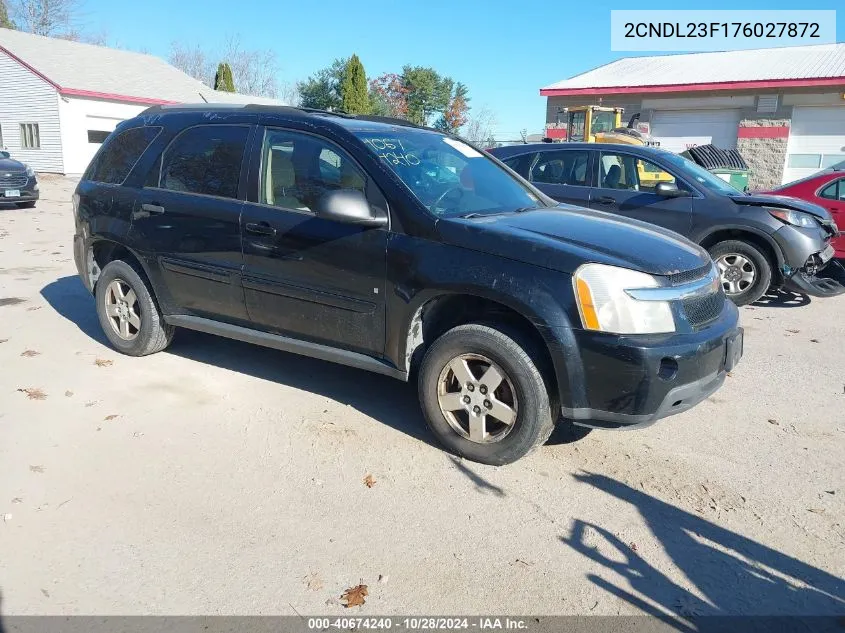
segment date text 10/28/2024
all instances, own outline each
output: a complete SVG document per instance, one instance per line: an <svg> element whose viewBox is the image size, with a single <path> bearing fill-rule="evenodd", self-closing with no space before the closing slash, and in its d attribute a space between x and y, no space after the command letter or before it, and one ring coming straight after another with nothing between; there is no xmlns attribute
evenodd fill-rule
<svg viewBox="0 0 845 633"><path fill-rule="evenodd" d="M526 630L529 628L527 619L506 617L408 617L402 618L372 617L359 617L321 618L317 617L307 619L308 630L379 630L383 631L444 630Z"/></svg>

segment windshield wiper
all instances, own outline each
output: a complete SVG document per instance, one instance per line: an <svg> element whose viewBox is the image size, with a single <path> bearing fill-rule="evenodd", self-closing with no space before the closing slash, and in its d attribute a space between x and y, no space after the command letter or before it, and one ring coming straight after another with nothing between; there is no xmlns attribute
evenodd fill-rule
<svg viewBox="0 0 845 633"><path fill-rule="evenodd" d="M482 217L489 217L514 213L520 213L534 210L538 210L545 207L528 206L523 207L519 207L512 210L488 213L484 213L472 212L456 216L459 218L464 219L472 219Z"/></svg>

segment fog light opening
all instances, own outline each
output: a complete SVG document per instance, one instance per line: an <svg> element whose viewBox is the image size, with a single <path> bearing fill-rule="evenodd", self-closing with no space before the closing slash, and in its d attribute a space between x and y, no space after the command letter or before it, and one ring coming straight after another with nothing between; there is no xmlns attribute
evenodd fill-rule
<svg viewBox="0 0 845 633"><path fill-rule="evenodd" d="M683 401L681 400L679 400L674 403L673 402L672 408L679 406Z"/></svg>
<svg viewBox="0 0 845 633"><path fill-rule="evenodd" d="M678 364L675 358L665 357L660 361L660 365L657 374L660 379L666 381L670 381L674 379L678 372Z"/></svg>

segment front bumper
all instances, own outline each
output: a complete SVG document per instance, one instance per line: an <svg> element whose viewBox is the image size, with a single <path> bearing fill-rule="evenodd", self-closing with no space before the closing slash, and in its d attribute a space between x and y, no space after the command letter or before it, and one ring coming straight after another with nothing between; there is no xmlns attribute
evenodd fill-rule
<svg viewBox="0 0 845 633"><path fill-rule="evenodd" d="M783 279L785 288L795 293L818 297L832 297L845 293L845 288L838 282L828 278L817 277L816 273L822 270L830 264L836 252L830 236L821 229L803 229L786 225L775 232L774 237L784 254Z"/></svg>
<svg viewBox="0 0 845 633"><path fill-rule="evenodd" d="M6 188L0 185L0 205L9 204L38 201L40 194L36 177L33 176L28 179L25 185L17 187L13 190L18 191L20 195L12 197L6 197Z"/></svg>
<svg viewBox="0 0 845 633"><path fill-rule="evenodd" d="M666 335L636 336L618 336L580 330L576 334L583 362L584 406L562 406L562 415L578 425L594 428L626 428L646 426L662 418L688 410L720 388L727 374L738 363L743 351L743 330L738 325L738 311L731 302L726 301L724 310L716 321L696 332Z"/></svg>

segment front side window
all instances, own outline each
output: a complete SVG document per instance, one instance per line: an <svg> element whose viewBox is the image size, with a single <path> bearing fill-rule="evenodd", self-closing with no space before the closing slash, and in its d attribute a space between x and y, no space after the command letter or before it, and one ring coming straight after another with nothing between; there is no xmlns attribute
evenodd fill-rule
<svg viewBox="0 0 845 633"><path fill-rule="evenodd" d="M40 137L39 124L35 123L20 123L21 148L26 149L40 149Z"/></svg>
<svg viewBox="0 0 845 633"><path fill-rule="evenodd" d="M381 130L351 130L382 163L392 170L414 196L433 214L439 217L451 217L477 213L481 214L500 213L546 205L532 190L499 166L485 154L458 140L430 130L400 127Z"/></svg>
<svg viewBox="0 0 845 633"><path fill-rule="evenodd" d="M539 183L586 186L587 182L588 151L553 151L540 153L539 158L531 169L531 181Z"/></svg>
<svg viewBox="0 0 845 633"><path fill-rule="evenodd" d="M159 186L164 189L229 198L237 198L240 174L249 128L245 126L223 125L203 125L187 129L179 135L165 151L162 160Z"/></svg>
<svg viewBox="0 0 845 633"><path fill-rule="evenodd" d="M625 154L603 153L600 162L600 179L601 187L609 189L616 189L654 193L658 183L678 184L674 176L652 162L635 156Z"/></svg>
<svg viewBox="0 0 845 633"><path fill-rule="evenodd" d="M122 184L144 152L161 131L162 127L139 127L125 130L112 137L99 152L88 169L84 178L92 181L111 184Z"/></svg>
<svg viewBox="0 0 845 633"><path fill-rule="evenodd" d="M839 201L840 200L845 200L845 182L842 178L838 180L834 181L821 190L818 195L822 198Z"/></svg>
<svg viewBox="0 0 845 633"><path fill-rule="evenodd" d="M326 141L310 135L282 130L267 129L263 144L260 201L265 204L302 211L313 212L320 197L328 191L340 189L352 189L365 193L366 179L360 170L342 150Z"/></svg>

